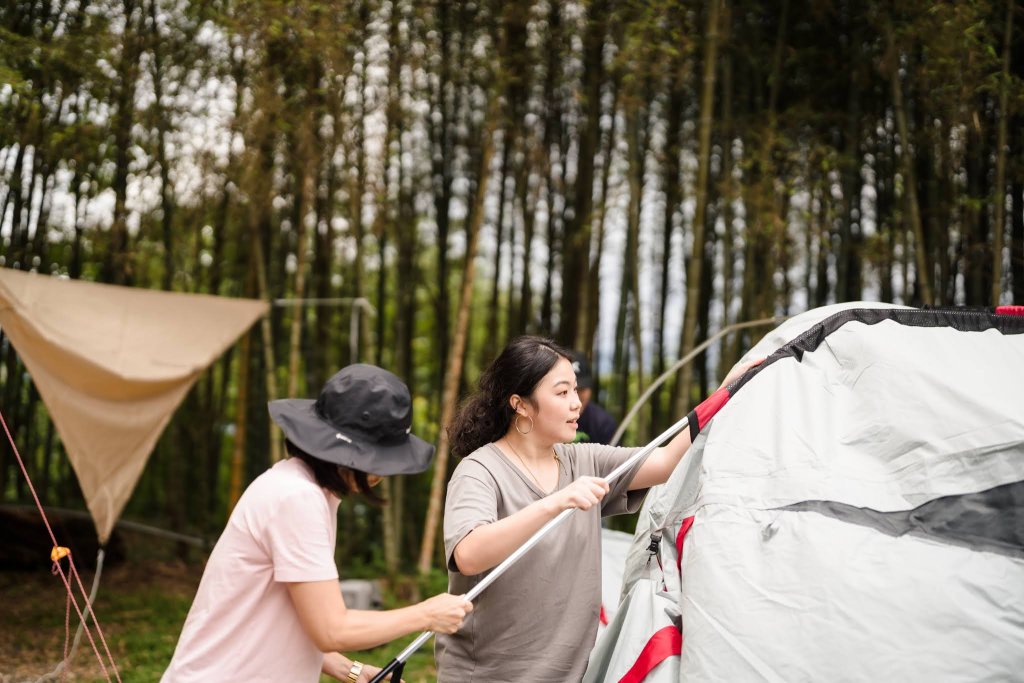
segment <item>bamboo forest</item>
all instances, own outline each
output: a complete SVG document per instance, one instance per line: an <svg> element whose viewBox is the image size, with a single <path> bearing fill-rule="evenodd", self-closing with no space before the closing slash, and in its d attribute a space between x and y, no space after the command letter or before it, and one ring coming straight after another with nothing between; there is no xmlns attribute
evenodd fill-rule
<svg viewBox="0 0 1024 683"><path fill-rule="evenodd" d="M339 512L338 557L367 575L416 577L445 569L440 524L445 484L455 465L445 428L504 344L519 334L543 335L592 359L595 397L618 421L677 360L710 339L708 346L668 377L624 426L623 443L645 444L707 396L774 321L827 304L868 300L916 307L1024 305L1024 5L1017 1L748 0L349 0L6 0L0 11L0 267L44 276L158 291L260 300L268 310L199 375L159 437L122 517L213 543L246 485L284 455L281 437L265 407L274 398L316 396L324 381L341 367L361 361L389 369L411 388L414 432L438 448L428 472L385 480L382 509L345 499ZM26 472L6 441L0 449L2 503L33 504L30 480L43 506L84 511L83 493L35 379L5 330L0 328L0 406ZM195 549L171 542L169 552L195 563Z"/></svg>

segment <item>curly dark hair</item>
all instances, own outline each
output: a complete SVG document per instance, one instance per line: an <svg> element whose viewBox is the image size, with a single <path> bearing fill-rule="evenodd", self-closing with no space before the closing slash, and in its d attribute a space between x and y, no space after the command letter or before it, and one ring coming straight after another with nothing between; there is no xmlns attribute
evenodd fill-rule
<svg viewBox="0 0 1024 683"><path fill-rule="evenodd" d="M520 336L513 339L480 376L476 392L465 401L447 429L453 456L463 458L484 445L500 439L508 430L514 414L508 401L516 393L532 403L531 396L540 380L553 368L560 358L571 359L570 352L550 339L538 336Z"/></svg>

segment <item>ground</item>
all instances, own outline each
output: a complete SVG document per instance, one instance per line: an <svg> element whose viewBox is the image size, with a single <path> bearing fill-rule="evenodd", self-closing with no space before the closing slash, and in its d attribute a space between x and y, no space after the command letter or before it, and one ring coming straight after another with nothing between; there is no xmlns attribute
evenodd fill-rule
<svg viewBox="0 0 1024 683"><path fill-rule="evenodd" d="M97 599L96 611L102 631L122 681L128 683L158 681L170 658L202 573L202 565L170 561L129 562L104 570ZM34 682L53 669L63 656L65 637L66 591L60 576L53 576L47 566L37 571L0 572L0 683ZM73 683L118 680L108 666L109 680L84 634L68 675L63 680ZM435 679L430 642L411 658L404 676L406 683L425 683ZM415 635L376 650L359 654L359 659L380 665L387 664ZM69 647L79 620L72 605L69 623ZM83 572L82 583L87 592L91 587L92 574ZM102 655L103 647L97 638L96 644Z"/></svg>
<svg viewBox="0 0 1024 683"><path fill-rule="evenodd" d="M101 630L123 681L157 680L166 665L201 575L201 566L166 562L140 564L129 563L104 570L95 608ZM0 572L0 611L5 628L0 632L0 683L18 683L35 680L53 669L63 656L67 607L67 593L61 578L44 569L37 572ZM66 681L101 681L107 679L87 638L84 634ZM72 605L69 620L69 647L79 620ZM81 576L85 591L91 589L92 573ZM94 633L97 649L104 654L103 644ZM81 593L76 589L76 597L82 605ZM111 681L117 679L107 666Z"/></svg>

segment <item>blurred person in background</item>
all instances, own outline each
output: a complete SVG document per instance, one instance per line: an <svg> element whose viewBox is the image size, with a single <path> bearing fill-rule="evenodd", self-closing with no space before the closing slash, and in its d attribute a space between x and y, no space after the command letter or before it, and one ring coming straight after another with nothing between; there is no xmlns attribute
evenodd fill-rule
<svg viewBox="0 0 1024 683"><path fill-rule="evenodd" d="M618 427L617 421L599 404L593 400L593 378L590 366L584 355L577 351L571 351L571 363L576 376L578 397L583 407L578 422L576 442L583 443L611 444L612 439Z"/></svg>

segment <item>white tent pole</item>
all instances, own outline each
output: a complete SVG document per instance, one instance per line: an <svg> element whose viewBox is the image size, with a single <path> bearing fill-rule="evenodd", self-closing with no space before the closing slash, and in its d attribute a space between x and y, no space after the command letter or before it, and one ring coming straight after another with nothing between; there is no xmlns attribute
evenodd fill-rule
<svg viewBox="0 0 1024 683"><path fill-rule="evenodd" d="M562 512L543 526L521 546L497 566L482 580L463 596L471 602L545 536L571 516L577 508L570 508ZM647 456L662 443L688 425L688 418L684 417L640 450L605 477L606 481L612 482L635 465L641 459ZM415 651L433 636L433 631L424 631L386 667L372 679L370 683L379 683L400 664L404 663Z"/></svg>

